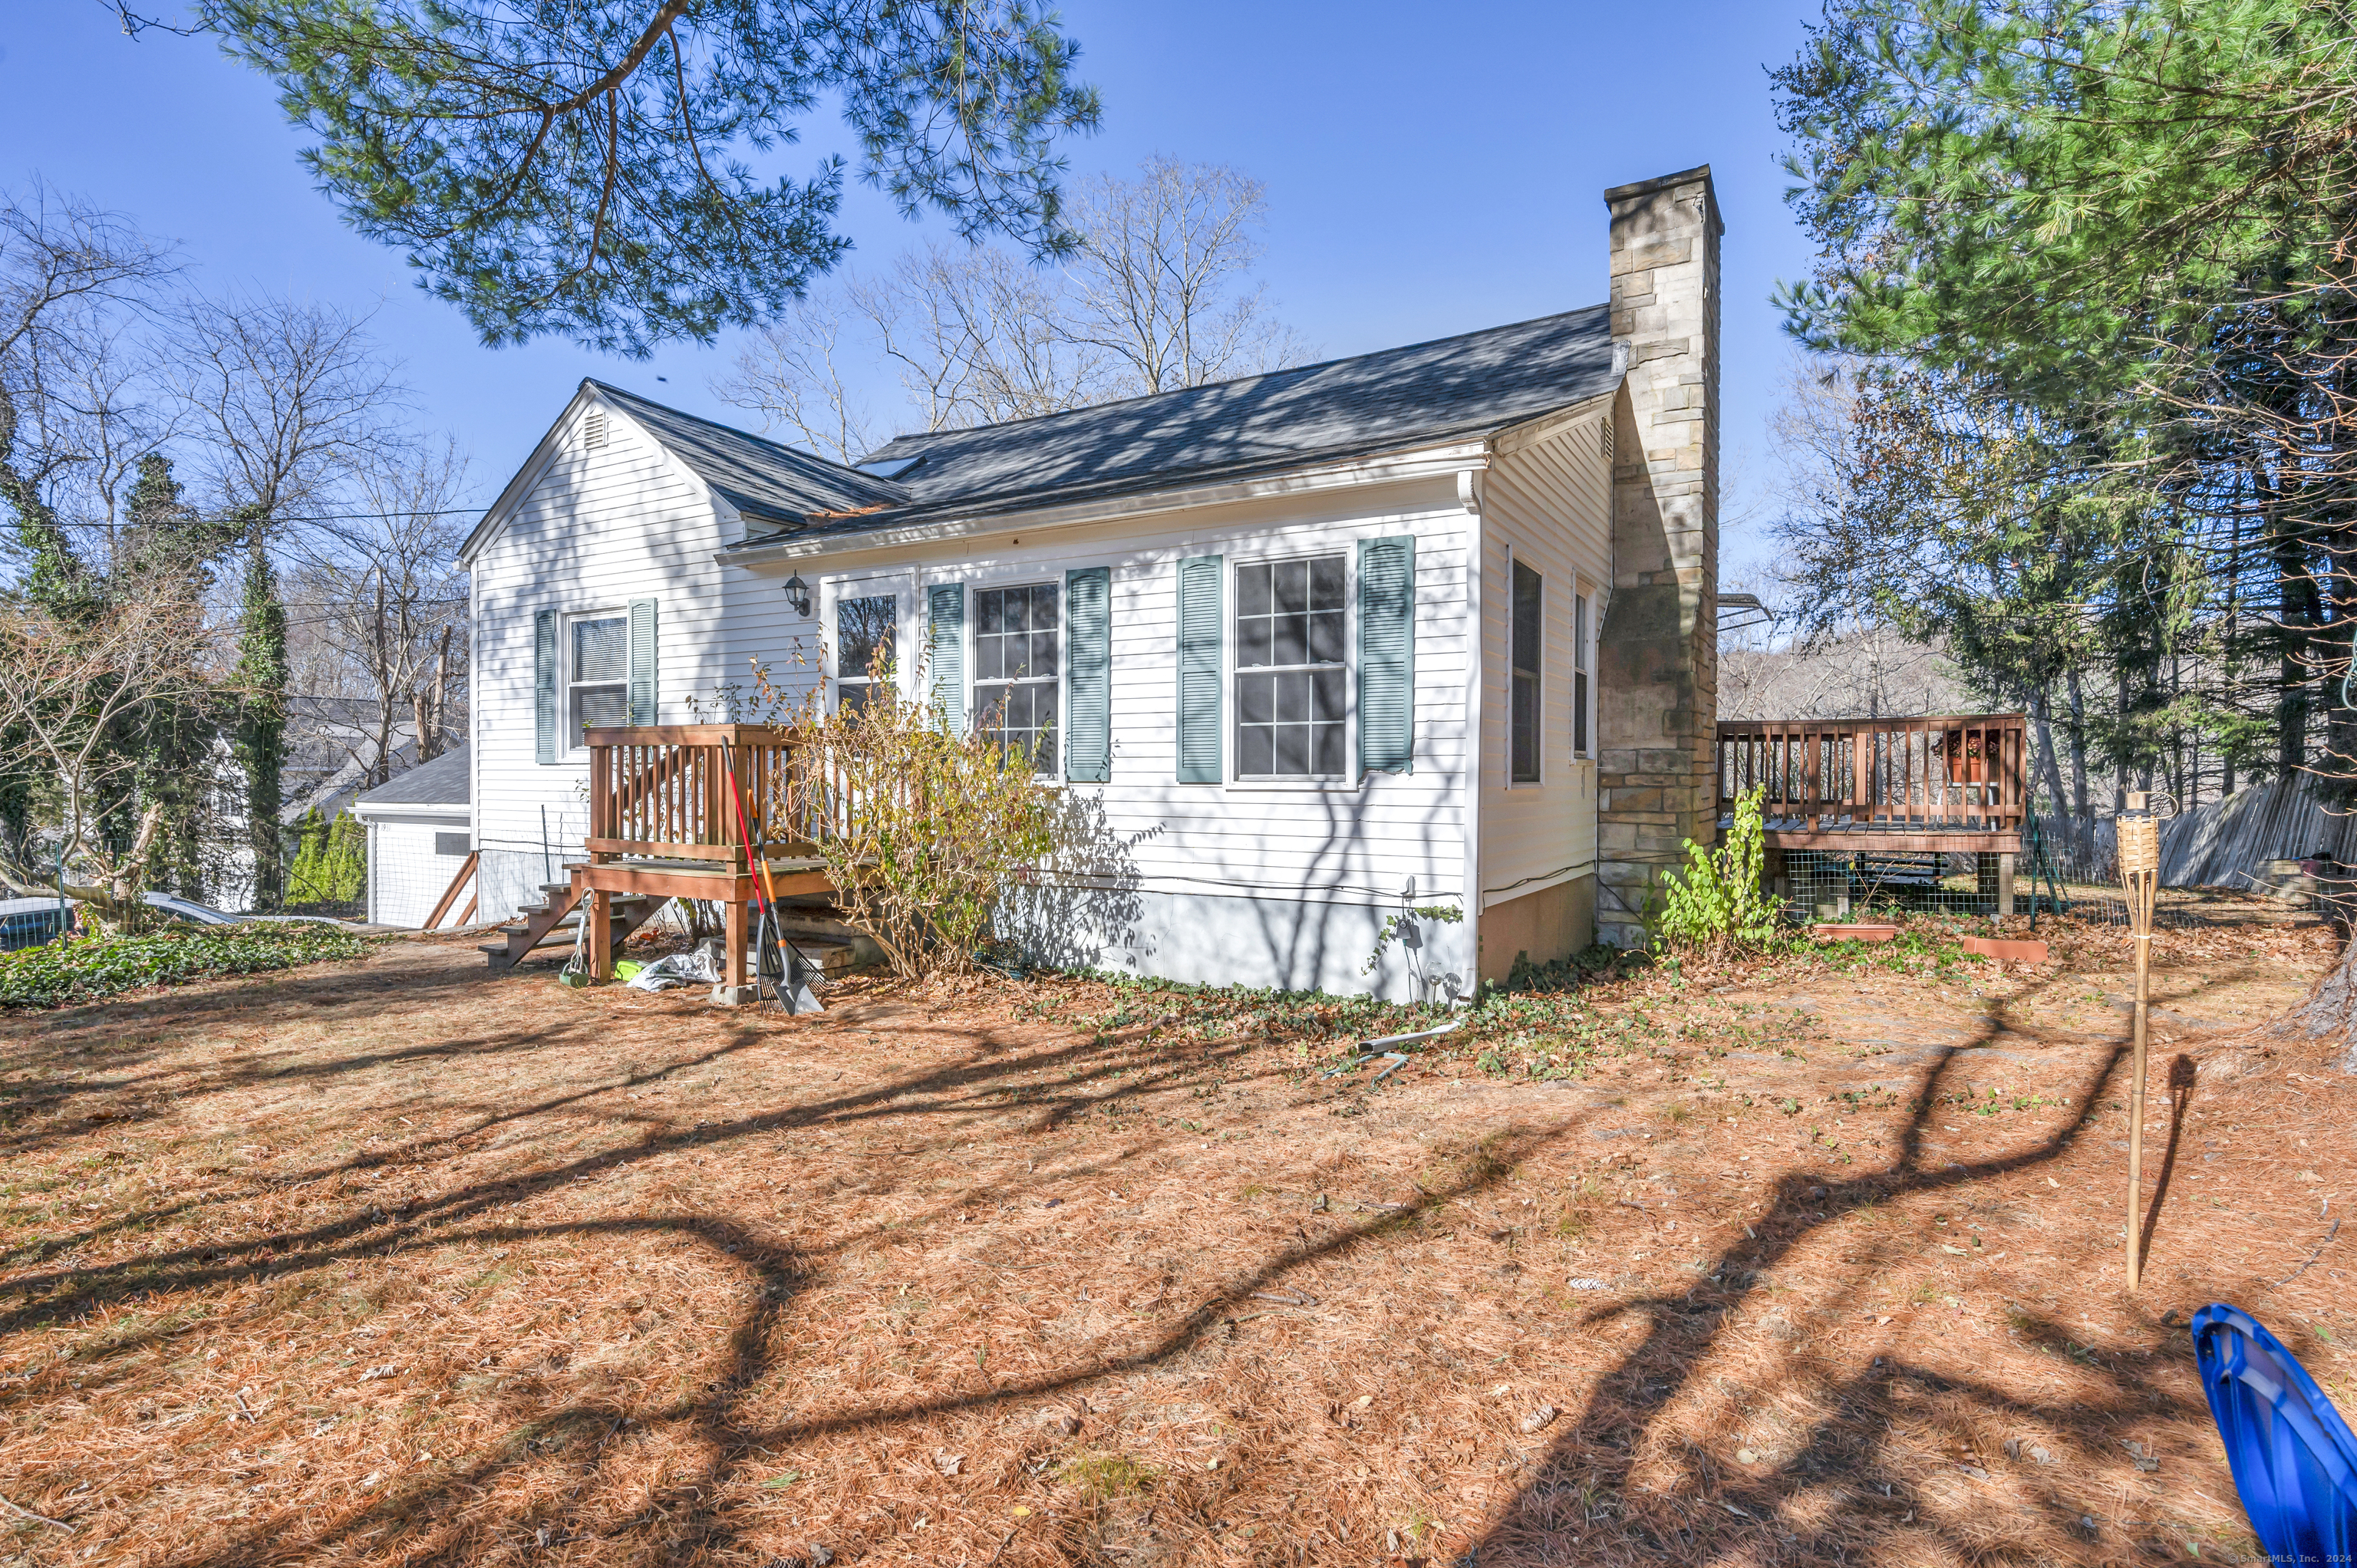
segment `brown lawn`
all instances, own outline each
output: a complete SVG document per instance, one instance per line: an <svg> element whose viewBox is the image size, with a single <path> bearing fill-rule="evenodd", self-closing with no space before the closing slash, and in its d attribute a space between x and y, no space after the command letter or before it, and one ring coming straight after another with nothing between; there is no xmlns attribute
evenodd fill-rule
<svg viewBox="0 0 2357 1568"><path fill-rule="evenodd" d="M995 980L903 996L858 986L819 1020L488 974L463 943L395 942L369 959L1 1020L0 1562L54 1563L1948 1563L2247 1559L2254 1551L2192 1371L2184 1317L2212 1298L2253 1309L2349 1404L2348 1079L2256 1026L2298 995L2330 954L2314 926L2231 922L2162 936L2148 1162L2160 1186L2145 1290L2123 1291L2125 940L2077 929L2046 973L1849 972L1816 960L1599 986L1554 1023L1428 1051L1388 1081L1314 1076L1334 1049L1298 1009L1268 1026L1216 998Z"/></svg>

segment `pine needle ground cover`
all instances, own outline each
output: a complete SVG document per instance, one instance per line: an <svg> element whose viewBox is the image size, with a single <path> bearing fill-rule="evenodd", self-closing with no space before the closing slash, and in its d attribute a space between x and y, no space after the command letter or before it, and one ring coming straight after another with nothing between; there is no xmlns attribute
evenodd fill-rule
<svg viewBox="0 0 2357 1568"><path fill-rule="evenodd" d="M2194 1375L2182 1323L2203 1302L2233 1300L2276 1327L2348 1410L2357 1405L2349 1251L2333 1226L2357 1179L2341 1140L2357 1090L2259 1026L2331 958L2314 926L2247 923L2169 929L2158 938L2150 1165L2162 1183L2144 1292L2122 1292L2126 940L2064 926L2052 969L2001 974L1922 952L1886 965L1848 954L1620 978L1515 1013L1391 1076L1316 1077L1338 1045L1318 1008L1052 979L845 989L823 1018L718 1011L680 997L555 987L548 961L496 979L462 943L395 942L358 962L220 980L1 1022L0 1498L0 1563L129 1564L1219 1563L1874 1563L2234 1561L2254 1555Z"/></svg>

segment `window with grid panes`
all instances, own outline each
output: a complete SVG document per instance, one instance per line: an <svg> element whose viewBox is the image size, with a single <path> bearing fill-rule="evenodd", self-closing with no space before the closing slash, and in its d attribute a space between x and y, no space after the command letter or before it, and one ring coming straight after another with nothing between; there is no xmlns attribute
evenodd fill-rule
<svg viewBox="0 0 2357 1568"><path fill-rule="evenodd" d="M629 643L627 617L619 614L579 617L572 619L567 703L570 719L569 745L579 747L586 729L624 725L629 722L627 693Z"/></svg>
<svg viewBox="0 0 2357 1568"><path fill-rule="evenodd" d="M1542 576L1518 560L1512 567L1512 607L1511 777L1513 782L1536 782L1541 779L1540 708L1540 663L1543 643Z"/></svg>
<svg viewBox="0 0 2357 1568"><path fill-rule="evenodd" d="M1348 617L1345 558L1340 554L1305 560L1243 564L1236 571L1235 646L1238 778L1245 779L1342 778L1347 772L1348 672L1345 655Z"/></svg>
<svg viewBox="0 0 2357 1568"><path fill-rule="evenodd" d="M973 652L975 667L973 710L977 733L1028 756L1036 772L1054 774L1060 667L1059 585L1043 584L976 592Z"/></svg>
<svg viewBox="0 0 2357 1568"><path fill-rule="evenodd" d="M897 596L885 596L839 599L836 628L838 709L854 712L864 707L882 684L890 658L897 618Z"/></svg>

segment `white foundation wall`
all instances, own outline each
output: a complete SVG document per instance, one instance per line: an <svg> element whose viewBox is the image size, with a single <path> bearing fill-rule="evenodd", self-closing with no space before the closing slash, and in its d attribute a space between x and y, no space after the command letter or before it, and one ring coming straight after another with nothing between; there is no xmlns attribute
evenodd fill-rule
<svg viewBox="0 0 2357 1568"><path fill-rule="evenodd" d="M1601 429L1610 405L1600 403L1543 437L1501 453L1485 477L1482 491L1482 722L1480 899L1488 907L1595 874L1598 858L1597 741L1594 714L1596 639L1611 583L1610 468ZM1512 565L1518 560L1541 574L1544 647L1540 676L1540 779L1536 784L1510 782ZM1587 596L1590 714L1586 757L1574 756L1575 596Z"/></svg>

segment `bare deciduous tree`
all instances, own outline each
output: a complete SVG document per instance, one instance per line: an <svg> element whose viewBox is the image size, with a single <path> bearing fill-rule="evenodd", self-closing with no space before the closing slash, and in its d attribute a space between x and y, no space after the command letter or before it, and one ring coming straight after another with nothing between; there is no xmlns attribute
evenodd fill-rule
<svg viewBox="0 0 2357 1568"><path fill-rule="evenodd" d="M176 314L163 347L162 371L200 435L212 485L226 507L245 510L264 526L399 448L401 436L393 419L407 399L394 365L371 338L367 318L328 306L242 297L189 304Z"/></svg>
<svg viewBox="0 0 2357 1568"><path fill-rule="evenodd" d="M367 467L357 482L367 510L339 522L315 524L298 532L303 556L296 575L297 608L289 618L295 643L293 681L307 697L361 698L367 714L365 729L344 743L373 785L389 779L402 725L408 725L421 762L440 755L465 679L467 592L457 553L468 531L450 512L466 486L466 458L451 445L398 454Z"/></svg>
<svg viewBox="0 0 2357 1568"><path fill-rule="evenodd" d="M1063 329L1073 341L1096 347L1119 365L1117 396L1165 392L1299 363L1307 357L1295 332L1268 314L1265 285L1245 287L1245 278L1263 253L1258 233L1267 220L1265 185L1228 166L1189 165L1159 155L1146 159L1135 180L1102 176L1077 188L1070 218L1082 242L1066 268L1070 283L1062 310Z"/></svg>
<svg viewBox="0 0 2357 1568"><path fill-rule="evenodd" d="M120 921L137 922L141 870L165 819L166 804L156 797L140 798L140 757L118 744L118 731L146 710L207 702L222 690L207 668L220 651L220 630L186 582L151 573L115 586L104 614L82 624L15 597L0 603L0 730L19 736L59 792L59 833L70 893ZM24 866L4 866L0 879L19 893L38 893L43 884ZM126 816L136 823L129 843L109 843L101 830L106 819Z"/></svg>
<svg viewBox="0 0 2357 1568"><path fill-rule="evenodd" d="M131 416L115 318L127 304L144 299L175 269L169 252L145 238L122 218L36 184L23 196L0 191L0 499L16 513L20 542L63 564L75 558L61 534L59 487L87 482L100 469L118 478L137 454L124 461Z"/></svg>
<svg viewBox="0 0 2357 1568"><path fill-rule="evenodd" d="M732 374L715 382L716 393L823 455L847 462L873 447L875 430L857 397L845 338L865 338L876 357L895 369L920 428L935 430L1031 417L1298 363L1308 356L1295 334L1270 315L1264 289L1244 285L1259 253L1266 199L1261 184L1227 166L1189 166L1157 156L1133 181L1103 177L1082 188L1072 211L1080 243L1060 271L1037 269L1002 250L935 245L901 256L886 271L813 296L740 352Z"/></svg>
<svg viewBox="0 0 2357 1568"><path fill-rule="evenodd" d="M732 372L714 381L715 393L733 404L761 413L763 430L781 433L823 456L848 465L879 445L877 428L864 402L850 388L845 369L846 313L842 292L830 286L814 292L779 322L768 328L737 355Z"/></svg>

